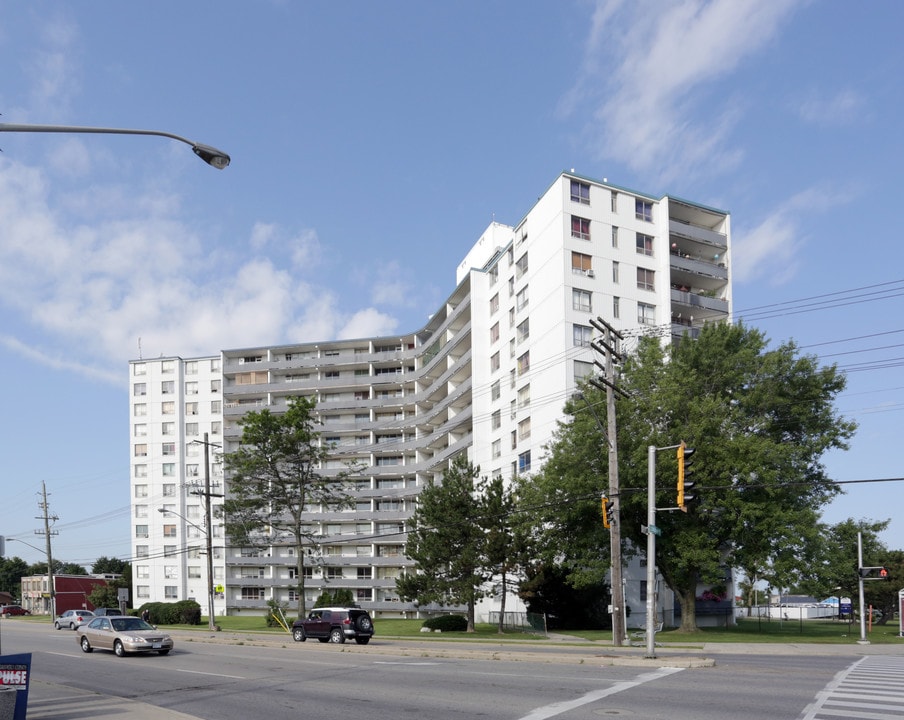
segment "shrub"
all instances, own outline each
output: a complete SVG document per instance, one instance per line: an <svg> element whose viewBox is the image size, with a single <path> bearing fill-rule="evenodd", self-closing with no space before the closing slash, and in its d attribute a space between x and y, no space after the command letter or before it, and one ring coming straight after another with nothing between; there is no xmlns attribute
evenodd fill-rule
<svg viewBox="0 0 904 720"><path fill-rule="evenodd" d="M151 624L176 624L199 625L201 617L201 606L194 600L185 600L174 603L152 602L143 604L138 610L139 616L146 608L149 612Z"/></svg>
<svg viewBox="0 0 904 720"><path fill-rule="evenodd" d="M444 632L461 632L467 630L467 618L461 615L443 615L430 618L423 623L423 627Z"/></svg>

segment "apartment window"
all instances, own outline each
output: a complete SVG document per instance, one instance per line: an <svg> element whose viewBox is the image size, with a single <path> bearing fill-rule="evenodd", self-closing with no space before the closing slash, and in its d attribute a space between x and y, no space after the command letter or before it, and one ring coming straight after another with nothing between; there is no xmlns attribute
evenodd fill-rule
<svg viewBox="0 0 904 720"><path fill-rule="evenodd" d="M136 484L134 487L134 497L139 498L146 498L148 495L148 484Z"/></svg>
<svg viewBox="0 0 904 720"><path fill-rule="evenodd" d="M651 291L655 290L655 271L639 267L637 269L637 285L638 289L648 290Z"/></svg>
<svg viewBox="0 0 904 720"><path fill-rule="evenodd" d="M530 367L530 362L529 351L518 357L517 362L517 370L519 376L524 374L529 371Z"/></svg>
<svg viewBox="0 0 904 720"><path fill-rule="evenodd" d="M571 215L571 236L583 240L590 240L590 220L582 217Z"/></svg>
<svg viewBox="0 0 904 720"><path fill-rule="evenodd" d="M187 477L199 477L199 464L187 464L185 467L185 472Z"/></svg>
<svg viewBox="0 0 904 720"><path fill-rule="evenodd" d="M612 226L611 231L611 243L613 248L618 248L618 242L619 228L616 226Z"/></svg>
<svg viewBox="0 0 904 720"><path fill-rule="evenodd" d="M175 545L164 545L164 557L172 557L176 556L177 550Z"/></svg>
<svg viewBox="0 0 904 720"><path fill-rule="evenodd" d="M510 297L514 295L514 287L515 279L514 277L510 277L508 281L508 296Z"/></svg>
<svg viewBox="0 0 904 720"><path fill-rule="evenodd" d="M221 401L217 400L215 401L211 401L210 406L210 410L212 414L219 414L221 411Z"/></svg>
<svg viewBox="0 0 904 720"><path fill-rule="evenodd" d="M134 466L134 476L137 478L147 478L147 465L143 464L139 464Z"/></svg>
<svg viewBox="0 0 904 720"><path fill-rule="evenodd" d="M146 457L148 453L147 450L147 444L136 444L134 447L134 453L135 457Z"/></svg>
<svg viewBox="0 0 904 720"><path fill-rule="evenodd" d="M528 384L518 390L518 408L525 408L530 406L531 397L530 384Z"/></svg>
<svg viewBox="0 0 904 720"><path fill-rule="evenodd" d="M162 475L166 477L175 477L175 463L162 463Z"/></svg>
<svg viewBox="0 0 904 720"><path fill-rule="evenodd" d="M613 300L613 318L617 320L620 316L620 298L614 295Z"/></svg>
<svg viewBox="0 0 904 720"><path fill-rule="evenodd" d="M499 273L498 265L494 265L489 272L490 284L493 285L498 281Z"/></svg>
<svg viewBox="0 0 904 720"><path fill-rule="evenodd" d="M571 254L572 264L572 272L575 274L582 274L592 276L592 256L585 254L576 252L572 252Z"/></svg>
<svg viewBox="0 0 904 720"><path fill-rule="evenodd" d="M499 340L500 334L499 323L497 322L490 328L490 339L491 343L495 343Z"/></svg>
<svg viewBox="0 0 904 720"><path fill-rule="evenodd" d="M590 203L590 185L576 180L572 179L570 183L571 193L571 200L582 204L589 205Z"/></svg>
<svg viewBox="0 0 904 720"><path fill-rule="evenodd" d="M575 288L572 293L573 297L573 309L577 311L590 312L592 311L592 292Z"/></svg>
<svg viewBox="0 0 904 720"><path fill-rule="evenodd" d="M147 416L147 407L146 403L135 403L133 413L135 417Z"/></svg>
<svg viewBox="0 0 904 720"><path fill-rule="evenodd" d="M186 402L185 405L185 411L186 415L193 416L198 414L198 402Z"/></svg>
<svg viewBox="0 0 904 720"><path fill-rule="evenodd" d="M149 536L148 525L144 524L140 525L135 525L135 538L147 539Z"/></svg>
<svg viewBox="0 0 904 720"><path fill-rule="evenodd" d="M161 372L165 374L173 373L175 369L175 360L165 360L161 362Z"/></svg>
<svg viewBox="0 0 904 720"><path fill-rule="evenodd" d="M513 451L517 448L517 430L512 430L510 434L510 446Z"/></svg>
<svg viewBox="0 0 904 720"><path fill-rule="evenodd" d="M525 341L530 338L529 318L527 318L518 325L516 332L517 342L521 343Z"/></svg>
<svg viewBox="0 0 904 720"><path fill-rule="evenodd" d="M492 449L492 457L497 458L501 456L501 440L497 440L493 441L491 451Z"/></svg>
<svg viewBox="0 0 904 720"><path fill-rule="evenodd" d="M492 413L491 418L491 429L495 430L501 427L501 411L497 410Z"/></svg>
<svg viewBox="0 0 904 720"><path fill-rule="evenodd" d="M219 393L221 389L221 380L217 379L218 380L211 380L211 384L210 389L211 393Z"/></svg>
<svg viewBox="0 0 904 720"><path fill-rule="evenodd" d="M531 434L531 421L530 417L529 417L519 422L518 427L518 432L520 440L523 441L529 438Z"/></svg>
<svg viewBox="0 0 904 720"><path fill-rule="evenodd" d="M188 566L187 571L187 575L189 579L201 579L201 570L199 566Z"/></svg>
<svg viewBox="0 0 904 720"><path fill-rule="evenodd" d="M528 270L528 254L525 252L518 260L516 264L516 278L521 278Z"/></svg>
<svg viewBox="0 0 904 720"><path fill-rule="evenodd" d="M185 423L185 436L189 437L199 436L199 425L197 422Z"/></svg>
<svg viewBox="0 0 904 720"><path fill-rule="evenodd" d="M185 395L195 395L199 393L198 384L196 381L190 381L185 383Z"/></svg>
<svg viewBox="0 0 904 720"><path fill-rule="evenodd" d="M498 292L490 299L490 312L494 313L498 311L500 306L499 296Z"/></svg>
<svg viewBox="0 0 904 720"><path fill-rule="evenodd" d="M498 380L491 385L491 400L495 401L499 399L501 394L500 387L500 381Z"/></svg>
<svg viewBox="0 0 904 720"><path fill-rule="evenodd" d="M146 383L135 383L133 386L133 395L137 397L138 396L145 396L147 393L147 388Z"/></svg>
<svg viewBox="0 0 904 720"><path fill-rule="evenodd" d="M648 256L653 256L653 237L642 233L636 233L636 253Z"/></svg>
<svg viewBox="0 0 904 720"><path fill-rule="evenodd" d="M175 423L171 422L164 422L161 426L161 435L173 435L175 431Z"/></svg>
<svg viewBox="0 0 904 720"><path fill-rule="evenodd" d="M592 337L592 328L589 326L585 326L577 324L573 324L573 345L579 347L589 347Z"/></svg>
<svg viewBox="0 0 904 720"><path fill-rule="evenodd" d="M137 376L146 375L146 365L143 363L137 363L133 365L133 374Z"/></svg>
<svg viewBox="0 0 904 720"><path fill-rule="evenodd" d="M213 421L211 424L211 434L216 435L220 435L221 433L222 424L221 421Z"/></svg>
<svg viewBox="0 0 904 720"><path fill-rule="evenodd" d="M161 403L161 414L169 415L175 414L175 402L171 401L166 401Z"/></svg>
<svg viewBox="0 0 904 720"><path fill-rule="evenodd" d="M219 373L221 365L220 364L220 360L221 359L217 358L210 361L210 371L214 373Z"/></svg>
<svg viewBox="0 0 904 720"><path fill-rule="evenodd" d="M177 529L175 524L168 524L163 526L163 537L177 537Z"/></svg>
<svg viewBox="0 0 904 720"><path fill-rule="evenodd" d="M136 577L139 579L147 579L150 577L149 566L147 565L136 565Z"/></svg>
<svg viewBox="0 0 904 720"><path fill-rule="evenodd" d="M175 443L162 443L162 455L166 456L171 455L175 455Z"/></svg>
<svg viewBox="0 0 904 720"><path fill-rule="evenodd" d="M143 437L147 435L147 425L143 423L139 424L135 424L134 427L133 433L135 437Z"/></svg>
<svg viewBox="0 0 904 720"><path fill-rule="evenodd" d="M613 261L612 266L612 282L617 285L619 281L619 264L617 261Z"/></svg>
<svg viewBox="0 0 904 720"><path fill-rule="evenodd" d="M491 372L499 371L500 367L500 355L498 351L491 356Z"/></svg>
<svg viewBox="0 0 904 720"><path fill-rule="evenodd" d="M531 467L531 453L528 449L528 451L521 453L518 457L518 472L522 473L530 471Z"/></svg>
<svg viewBox="0 0 904 720"><path fill-rule="evenodd" d="M611 190L610 205L611 212L615 213L617 212L618 196L617 190Z"/></svg>
<svg viewBox="0 0 904 720"><path fill-rule="evenodd" d="M147 585L137 585L136 588L136 594L138 598L143 599L150 597L149 586Z"/></svg>
<svg viewBox="0 0 904 720"><path fill-rule="evenodd" d="M653 209L652 202L647 201L637 198L635 201L635 215L636 219L648 222L653 222Z"/></svg>
<svg viewBox="0 0 904 720"><path fill-rule="evenodd" d="M638 323L645 325L655 325L655 306L643 303L638 303Z"/></svg>
<svg viewBox="0 0 904 720"><path fill-rule="evenodd" d="M162 487L162 495L165 497L176 497L176 487L175 483L165 483Z"/></svg>
<svg viewBox="0 0 904 720"><path fill-rule="evenodd" d="M175 390L175 381L162 381L161 384L161 394L174 394Z"/></svg>
<svg viewBox="0 0 904 720"><path fill-rule="evenodd" d="M574 360L574 376L576 383L585 377L592 376L594 372L594 367L593 363L578 360Z"/></svg>
<svg viewBox="0 0 904 720"><path fill-rule="evenodd" d="M184 366L186 375L194 375L198 374L198 365L197 361L187 361Z"/></svg>
<svg viewBox="0 0 904 720"><path fill-rule="evenodd" d="M516 295L516 307L518 311L525 309L529 303L529 295L528 286L524 286Z"/></svg>
<svg viewBox="0 0 904 720"><path fill-rule="evenodd" d="M169 565L164 567L164 578L169 579L178 579L178 573L177 566Z"/></svg>

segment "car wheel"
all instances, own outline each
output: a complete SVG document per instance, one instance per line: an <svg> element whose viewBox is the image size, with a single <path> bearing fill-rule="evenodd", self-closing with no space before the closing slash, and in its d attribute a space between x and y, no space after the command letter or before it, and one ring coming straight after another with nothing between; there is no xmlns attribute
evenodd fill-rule
<svg viewBox="0 0 904 720"><path fill-rule="evenodd" d="M123 645L119 640L114 642L113 650L115 654L119 657L124 657L126 653L125 652Z"/></svg>
<svg viewBox="0 0 904 720"><path fill-rule="evenodd" d="M366 632L370 632L372 628L372 623L370 618L366 615L362 615L357 619L356 624L359 631Z"/></svg>
<svg viewBox="0 0 904 720"><path fill-rule="evenodd" d="M330 632L329 639L328 637L329 643L340 644L345 642L345 636L344 631L340 628L333 628Z"/></svg>
<svg viewBox="0 0 904 720"><path fill-rule="evenodd" d="M356 643L360 645L367 645L370 639L369 637L357 637L356 639Z"/></svg>
<svg viewBox="0 0 904 720"><path fill-rule="evenodd" d="M170 651L170 649L162 649L158 651L159 656L160 655L167 655Z"/></svg>
<svg viewBox="0 0 904 720"><path fill-rule="evenodd" d="M69 628L71 631L75 631L76 629L76 624L74 623L70 623Z"/></svg>
<svg viewBox="0 0 904 720"><path fill-rule="evenodd" d="M83 636L80 642L80 646L83 652L87 653L91 653L93 650L87 637Z"/></svg>
<svg viewBox="0 0 904 720"><path fill-rule="evenodd" d="M59 630L61 626L60 625L59 623L55 621L54 624L54 626L55 630Z"/></svg>
<svg viewBox="0 0 904 720"><path fill-rule="evenodd" d="M303 642L307 639L303 628L294 628L293 631L293 638L295 642Z"/></svg>

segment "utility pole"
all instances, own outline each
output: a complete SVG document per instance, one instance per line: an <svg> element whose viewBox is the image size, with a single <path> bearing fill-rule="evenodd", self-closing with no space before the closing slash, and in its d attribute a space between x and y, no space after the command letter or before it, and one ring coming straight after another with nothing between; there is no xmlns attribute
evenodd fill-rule
<svg viewBox="0 0 904 720"><path fill-rule="evenodd" d="M50 603L50 619L52 623L55 619L56 615L55 596L55 584L53 572L53 564L51 544L51 536L58 534L58 531L51 530L50 521L58 521L58 517L49 513L49 505L47 499L46 483L42 482L42 501L38 503L42 511L42 515L35 517L40 520L43 519L44 525L43 530L36 530L35 533L39 535L45 535L46 546L48 587Z"/></svg>
<svg viewBox="0 0 904 720"><path fill-rule="evenodd" d="M615 362L621 360L617 344L624 337L600 317L590 320L592 326L603 335L591 341L591 348L604 356L604 365L595 359L594 363L603 371L603 378L591 377L590 382L597 388L605 391L607 404L608 481L608 497L614 501L610 526L610 574L612 597L612 612L613 646L621 646L627 641L623 579L621 554L620 509L615 392L627 395L616 386Z"/></svg>
<svg viewBox="0 0 904 720"><path fill-rule="evenodd" d="M222 493L214 495L211 491L210 470L209 449L211 444L208 440L209 436L206 431L203 436L204 453L205 485L204 491L191 491L195 495L203 495L205 499L205 518L206 538L207 572L208 618L209 631L216 631L217 627L215 622L214 609L213 549L212 536L213 530L211 500L212 496L222 497Z"/></svg>

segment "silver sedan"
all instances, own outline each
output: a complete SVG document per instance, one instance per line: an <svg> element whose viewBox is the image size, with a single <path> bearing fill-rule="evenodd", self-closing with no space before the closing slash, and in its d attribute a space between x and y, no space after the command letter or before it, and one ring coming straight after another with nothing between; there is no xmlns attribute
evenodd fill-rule
<svg viewBox="0 0 904 720"><path fill-rule="evenodd" d="M83 652L90 653L96 648L110 650L120 657L132 653L156 652L161 655L166 655L173 647L173 641L170 636L139 618L128 616L94 617L87 625L81 626L78 630L78 642Z"/></svg>

